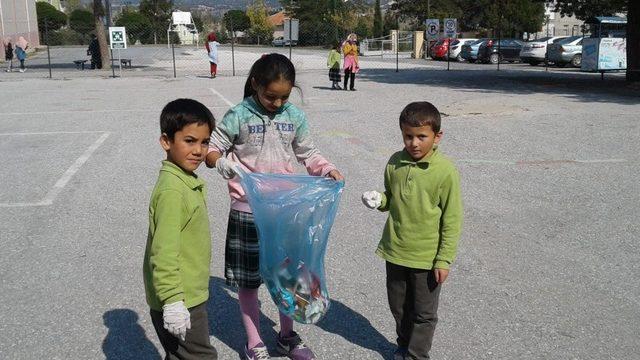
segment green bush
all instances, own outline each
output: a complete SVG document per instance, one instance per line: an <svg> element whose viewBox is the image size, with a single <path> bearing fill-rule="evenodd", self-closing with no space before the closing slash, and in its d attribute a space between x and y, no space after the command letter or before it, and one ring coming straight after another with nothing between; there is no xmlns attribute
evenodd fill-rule
<svg viewBox="0 0 640 360"><path fill-rule="evenodd" d="M67 28L48 32L49 39L48 40L48 45L52 46L67 45L88 45L90 38L88 34L82 34L78 32Z"/></svg>
<svg viewBox="0 0 640 360"><path fill-rule="evenodd" d="M57 30L66 25L67 19L67 15L62 12L58 10L53 6L46 2L37 1L36 4L37 19L40 32L44 34L46 28L48 31Z"/></svg>
<svg viewBox="0 0 640 360"><path fill-rule="evenodd" d="M95 25L93 13L89 11L82 9L73 10L69 16L69 25L71 29L83 34L89 33L95 29Z"/></svg>

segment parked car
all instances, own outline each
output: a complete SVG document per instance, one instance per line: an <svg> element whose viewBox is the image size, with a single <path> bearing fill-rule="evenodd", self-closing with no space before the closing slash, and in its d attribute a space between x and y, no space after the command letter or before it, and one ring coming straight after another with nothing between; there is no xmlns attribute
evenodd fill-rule
<svg viewBox="0 0 640 360"><path fill-rule="evenodd" d="M291 43L291 46L296 46L297 44L297 40L289 41L291 40L285 40L284 37L281 36L274 39L273 38L272 45L275 46L289 46Z"/></svg>
<svg viewBox="0 0 640 360"><path fill-rule="evenodd" d="M464 44L462 47L461 53L461 57L471 63L473 63L477 61L477 56L478 50L481 44L482 44L489 39L479 39L469 44Z"/></svg>
<svg viewBox="0 0 640 360"><path fill-rule="evenodd" d="M528 63L533 66L535 66L547 60L547 45L555 43L567 37L561 36L555 37L544 37L533 41L527 42L523 45L519 55L522 62Z"/></svg>
<svg viewBox="0 0 640 360"><path fill-rule="evenodd" d="M462 47L466 44L470 44L476 41L477 39L466 38L463 38L459 39L455 39L451 44L451 49L449 55L451 59L454 59L458 61L462 61L464 60L461 54L462 52Z"/></svg>
<svg viewBox="0 0 640 360"><path fill-rule="evenodd" d="M520 60L519 54L523 44L522 41L515 39L500 39L499 41L496 39L491 39L481 44L478 50L477 61L495 64L499 61L505 61L514 62Z"/></svg>
<svg viewBox="0 0 640 360"><path fill-rule="evenodd" d="M564 39L556 43L549 45L548 56L548 60L559 66L563 66L569 63L575 67L581 67L582 51L582 43L584 38L581 36L573 36Z"/></svg>
<svg viewBox="0 0 640 360"><path fill-rule="evenodd" d="M431 55L432 59L446 59L449 45L449 41L448 37L443 39L439 39L431 48Z"/></svg>

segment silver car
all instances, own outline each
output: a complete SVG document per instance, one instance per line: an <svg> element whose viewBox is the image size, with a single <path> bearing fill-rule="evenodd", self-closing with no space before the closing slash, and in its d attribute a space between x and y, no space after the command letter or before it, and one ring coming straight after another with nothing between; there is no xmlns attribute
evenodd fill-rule
<svg viewBox="0 0 640 360"><path fill-rule="evenodd" d="M563 66L570 63L574 67L581 67L582 49L583 36L572 36L553 44L550 44L548 50L548 60L559 66Z"/></svg>

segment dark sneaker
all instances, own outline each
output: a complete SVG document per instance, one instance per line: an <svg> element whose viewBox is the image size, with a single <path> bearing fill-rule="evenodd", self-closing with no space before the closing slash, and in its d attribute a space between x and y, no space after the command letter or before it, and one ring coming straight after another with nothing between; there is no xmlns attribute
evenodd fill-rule
<svg viewBox="0 0 640 360"><path fill-rule="evenodd" d="M279 336L277 342L277 349L279 353L288 357L293 360L311 360L316 359L315 354L304 343L296 332L292 332L292 334L288 337L283 337Z"/></svg>
<svg viewBox="0 0 640 360"><path fill-rule="evenodd" d="M394 352L393 356L393 360L405 360L408 352L408 349L405 347L398 347Z"/></svg>
<svg viewBox="0 0 640 360"><path fill-rule="evenodd" d="M247 348L246 344L244 350L245 354L245 359L248 360L269 360L270 356L267 349L265 345L261 342L262 343L259 343L254 347L250 349Z"/></svg>

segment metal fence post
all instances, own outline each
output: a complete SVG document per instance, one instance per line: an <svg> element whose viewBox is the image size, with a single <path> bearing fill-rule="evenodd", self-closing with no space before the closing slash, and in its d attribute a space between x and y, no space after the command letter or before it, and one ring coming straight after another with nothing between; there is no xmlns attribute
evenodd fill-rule
<svg viewBox="0 0 640 360"><path fill-rule="evenodd" d="M175 50L175 47L173 43L171 43L172 54L173 62L173 68L174 78L176 78L177 77L176 70Z"/></svg>
<svg viewBox="0 0 640 360"><path fill-rule="evenodd" d="M110 60L112 72L112 78L114 78L116 77L115 72L115 70L113 62L114 61L113 54L113 49L110 49Z"/></svg>
<svg viewBox="0 0 640 360"><path fill-rule="evenodd" d="M51 63L50 50L48 32L48 20L45 19L45 39L47 47L48 66L49 72L49 77L51 80L52 76L52 67Z"/></svg>
<svg viewBox="0 0 640 360"><path fill-rule="evenodd" d="M291 60L292 56L292 18L289 18L289 60Z"/></svg>
<svg viewBox="0 0 640 360"><path fill-rule="evenodd" d="M396 72L399 72L399 35L400 37L399 22L398 25L398 29L396 33L396 47L395 45L396 51Z"/></svg>
<svg viewBox="0 0 640 360"><path fill-rule="evenodd" d="M232 76L235 76L235 54L234 47L235 33L233 23L233 19L234 18L230 17L231 37L232 57Z"/></svg>

